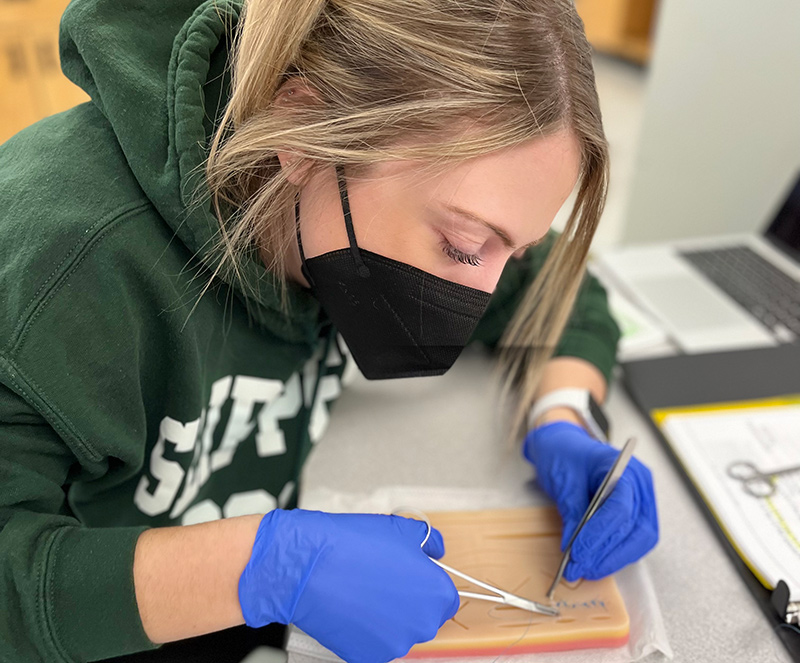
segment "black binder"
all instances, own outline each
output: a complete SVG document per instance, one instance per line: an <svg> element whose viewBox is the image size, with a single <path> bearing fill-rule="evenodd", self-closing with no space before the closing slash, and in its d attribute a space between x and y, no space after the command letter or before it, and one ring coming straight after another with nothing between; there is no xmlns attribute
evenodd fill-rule
<svg viewBox="0 0 800 663"><path fill-rule="evenodd" d="M760 583L737 553L684 469L670 445L649 413L657 409L776 397L800 393L800 344L795 343L773 347L695 355L680 355L662 358L626 362L622 364L625 386L635 403L645 415L675 464L689 489L699 504L709 525L714 530L747 586L793 659L800 663L800 633L792 629L778 626L786 623L786 613L798 607L788 605L786 583L771 592Z"/></svg>

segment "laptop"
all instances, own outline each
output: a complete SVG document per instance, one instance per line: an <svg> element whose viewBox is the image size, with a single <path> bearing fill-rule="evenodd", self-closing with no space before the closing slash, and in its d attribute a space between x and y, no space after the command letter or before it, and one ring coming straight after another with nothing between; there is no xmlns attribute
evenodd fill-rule
<svg viewBox="0 0 800 663"><path fill-rule="evenodd" d="M786 628L787 603L758 580L730 540L716 513L691 476L686 454L681 455L653 413L658 410L780 398L800 393L800 174L769 224L761 235L744 235L671 242L607 251L599 256L601 268L610 285L650 311L684 353L621 362L624 387L650 423L727 554L793 659L800 662L800 634ZM765 431L756 432L767 447L774 444Z"/></svg>
<svg viewBox="0 0 800 663"><path fill-rule="evenodd" d="M734 235L632 246L604 251L597 256L600 267L612 286L649 312L684 353L703 353L794 344L800 344L800 173L763 234Z"/></svg>

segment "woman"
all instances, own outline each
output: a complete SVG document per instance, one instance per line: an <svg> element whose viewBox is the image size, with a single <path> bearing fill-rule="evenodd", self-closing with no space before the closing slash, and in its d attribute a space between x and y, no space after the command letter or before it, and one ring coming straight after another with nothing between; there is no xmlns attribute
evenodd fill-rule
<svg viewBox="0 0 800 663"><path fill-rule="evenodd" d="M322 433L345 372L356 363L369 378L441 374L470 339L499 349L519 404L510 428L562 513L567 536L617 453L587 433L585 419L569 404L548 408L527 425L530 404L569 386L603 400L619 336L598 281L583 275L584 261L605 200L607 158L588 45L570 0L286 0L137 2L74 0L61 21L63 71L91 95L92 101L30 126L0 148L0 285L3 308L0 344L0 660L87 661L155 650L161 645L238 626L240 630L293 622L349 661L387 661L428 638L459 608L453 582L427 556L443 554L438 535L421 551L423 524L391 516L321 514L296 509L296 481L304 458ZM566 578L601 577L637 559L657 542L657 524L650 473L636 461L578 542ZM548 232L553 216L576 186L576 204L563 236ZM177 660L177 645L163 645L164 660Z"/></svg>

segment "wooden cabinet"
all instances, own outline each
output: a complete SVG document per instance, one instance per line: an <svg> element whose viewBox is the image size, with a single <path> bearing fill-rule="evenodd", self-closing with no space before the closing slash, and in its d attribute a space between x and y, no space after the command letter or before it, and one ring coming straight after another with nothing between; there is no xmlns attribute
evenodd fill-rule
<svg viewBox="0 0 800 663"><path fill-rule="evenodd" d="M88 100L88 96L64 77L60 69L58 50L58 24L68 0L0 0L0 134L0 144L19 130L42 118ZM578 11L583 19L590 42L598 51L612 53L640 63L647 62L650 52L650 36L657 0L575 0Z"/></svg>
<svg viewBox="0 0 800 663"><path fill-rule="evenodd" d="M575 0L577 10L584 22L588 39L596 50L623 57L641 64L648 63L650 55L653 26L657 11L658 0Z"/></svg>
<svg viewBox="0 0 800 663"><path fill-rule="evenodd" d="M60 68L58 44L58 30L60 18L69 0L0 0L0 98L0 144L18 131L46 116L56 113L88 100L88 96L64 76Z"/></svg>

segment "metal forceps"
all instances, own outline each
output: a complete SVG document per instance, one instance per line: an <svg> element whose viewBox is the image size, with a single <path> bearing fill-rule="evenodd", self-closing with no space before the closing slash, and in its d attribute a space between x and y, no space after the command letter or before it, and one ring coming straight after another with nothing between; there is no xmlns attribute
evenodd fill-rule
<svg viewBox="0 0 800 663"><path fill-rule="evenodd" d="M588 521L600 507L612 492L627 466L633 453L636 442L635 438L631 437L626 442L592 499L581 520L571 536L565 548L561 562L553 581L547 593L548 599L553 600L555 590L562 578L569 560L572 546L579 533Z"/></svg>
<svg viewBox="0 0 800 663"><path fill-rule="evenodd" d="M447 572L493 593L493 595L458 590L458 595L463 598L488 601L503 604L536 613L559 617L560 613L556 608L539 603L500 589L457 570L433 558L429 559ZM425 523L427 527L426 535L419 547L423 547L431 534L431 523L425 514L417 509L410 507L401 507L393 510L393 515L398 515L402 513L411 513L419 516Z"/></svg>
<svg viewBox="0 0 800 663"><path fill-rule="evenodd" d="M779 469L772 472L761 472L753 463L746 461L737 461L730 464L726 470L729 476L740 481L744 490L753 497L763 498L772 496L776 491L776 486L773 479L778 476L795 472L800 472L800 465Z"/></svg>

